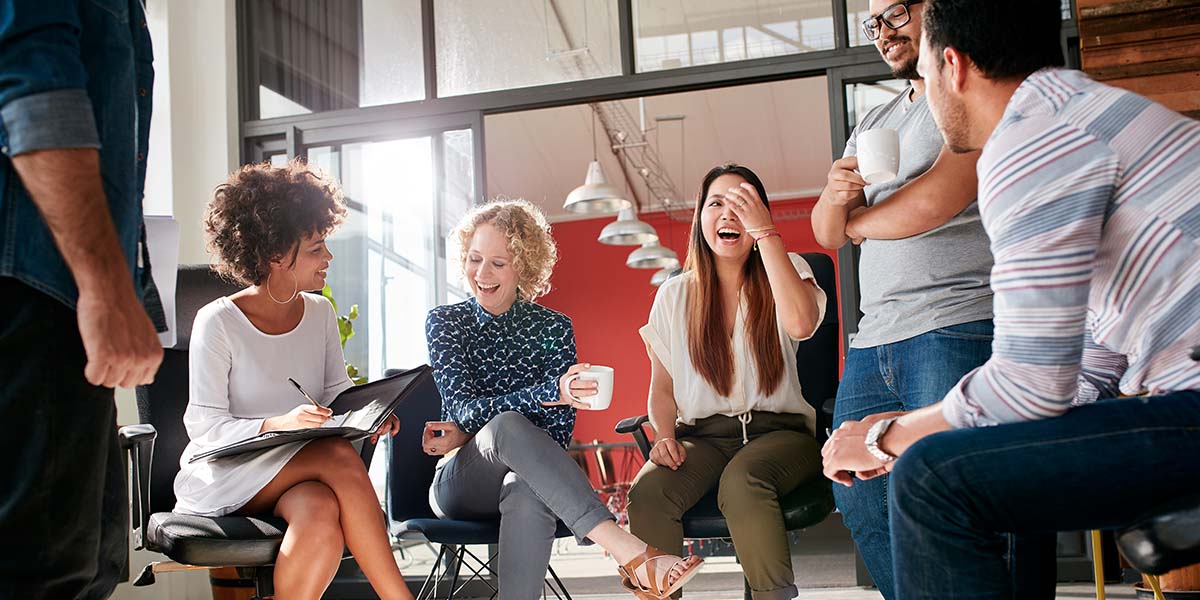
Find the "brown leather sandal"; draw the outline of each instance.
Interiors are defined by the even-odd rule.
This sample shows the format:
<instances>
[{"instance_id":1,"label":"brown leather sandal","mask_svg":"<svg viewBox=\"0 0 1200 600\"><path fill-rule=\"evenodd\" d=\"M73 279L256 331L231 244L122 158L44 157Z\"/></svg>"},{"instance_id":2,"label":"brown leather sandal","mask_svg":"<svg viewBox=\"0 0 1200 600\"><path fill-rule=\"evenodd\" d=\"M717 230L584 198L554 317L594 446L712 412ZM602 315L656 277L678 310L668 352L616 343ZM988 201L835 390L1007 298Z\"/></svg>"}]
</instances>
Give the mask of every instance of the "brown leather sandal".
<instances>
[{"instance_id":1,"label":"brown leather sandal","mask_svg":"<svg viewBox=\"0 0 1200 600\"><path fill-rule=\"evenodd\" d=\"M645 551L624 565L617 567L622 579L622 585L631 592L640 600L663 600L683 587L698 571L704 560L698 558L689 566L685 567L678 578L673 583L669 580L671 571L675 566L690 560L673 555L669 555L649 545ZM642 585L637 575L638 568L642 570L649 585ZM665 562L665 569L659 569Z\"/></svg>"}]
</instances>

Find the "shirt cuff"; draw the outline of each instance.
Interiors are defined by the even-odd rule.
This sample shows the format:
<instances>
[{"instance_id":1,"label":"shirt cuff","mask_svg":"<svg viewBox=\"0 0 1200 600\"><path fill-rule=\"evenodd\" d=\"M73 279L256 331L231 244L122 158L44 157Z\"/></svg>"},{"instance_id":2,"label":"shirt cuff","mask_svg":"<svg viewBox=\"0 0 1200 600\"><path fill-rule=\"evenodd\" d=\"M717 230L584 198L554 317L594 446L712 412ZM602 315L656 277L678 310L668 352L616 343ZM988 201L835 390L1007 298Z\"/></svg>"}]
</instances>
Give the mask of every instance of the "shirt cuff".
<instances>
[{"instance_id":1,"label":"shirt cuff","mask_svg":"<svg viewBox=\"0 0 1200 600\"><path fill-rule=\"evenodd\" d=\"M91 102L85 90L74 88L55 90L24 96L9 102L0 109L0 115L8 140L3 152L11 157L38 150L66 148L101 148Z\"/></svg>"},{"instance_id":2,"label":"shirt cuff","mask_svg":"<svg viewBox=\"0 0 1200 600\"><path fill-rule=\"evenodd\" d=\"M986 414L982 406L968 397L967 392L969 382L977 373L979 368L969 373L947 394L942 403L942 413L947 422L955 429L973 428L996 425L997 421Z\"/></svg>"}]
</instances>

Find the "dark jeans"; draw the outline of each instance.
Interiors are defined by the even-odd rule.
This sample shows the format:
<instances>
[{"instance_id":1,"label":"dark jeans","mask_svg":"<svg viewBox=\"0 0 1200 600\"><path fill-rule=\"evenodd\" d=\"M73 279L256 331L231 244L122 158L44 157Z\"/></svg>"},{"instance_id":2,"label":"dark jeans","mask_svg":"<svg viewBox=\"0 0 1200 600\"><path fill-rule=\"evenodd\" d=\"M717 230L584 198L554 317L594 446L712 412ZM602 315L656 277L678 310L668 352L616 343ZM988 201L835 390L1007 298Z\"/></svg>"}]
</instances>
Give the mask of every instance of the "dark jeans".
<instances>
[{"instance_id":1,"label":"dark jeans","mask_svg":"<svg viewBox=\"0 0 1200 600\"><path fill-rule=\"evenodd\" d=\"M962 376L987 361L991 354L993 324L991 320L981 320L937 329L902 341L869 348L852 348L848 353L835 405L834 426L881 412L918 409L939 402ZM881 594L889 600L896 598L894 590L891 532L888 519L889 477L885 476L866 481L855 481L852 487L833 485L837 505L863 559ZM1027 573L1020 578L1034 586L1018 597L1023 600L1054 597L1055 540L1051 535L1027 539L1015 538L1013 556L1021 562L1013 567Z\"/></svg>"},{"instance_id":2,"label":"dark jeans","mask_svg":"<svg viewBox=\"0 0 1200 600\"><path fill-rule=\"evenodd\" d=\"M116 416L113 390L89 385L82 375L86 361L74 311L12 278L0 277L0 410L0 419L5 431L0 437L0 599L47 600L107 598L125 573L128 561L128 504L125 475L116 437Z\"/></svg>"},{"instance_id":3,"label":"dark jeans","mask_svg":"<svg viewBox=\"0 0 1200 600\"><path fill-rule=\"evenodd\" d=\"M1071 410L1064 416L1034 422L943 432L917 442L900 459L891 475L893 491L890 504L897 592L900 600L967 598L986 600L1012 598L1015 591L1003 558L1005 532L1043 534L1053 532L1120 528L1169 500L1200 492L1200 391L1183 391L1150 398L1113 399Z\"/></svg>"}]
</instances>

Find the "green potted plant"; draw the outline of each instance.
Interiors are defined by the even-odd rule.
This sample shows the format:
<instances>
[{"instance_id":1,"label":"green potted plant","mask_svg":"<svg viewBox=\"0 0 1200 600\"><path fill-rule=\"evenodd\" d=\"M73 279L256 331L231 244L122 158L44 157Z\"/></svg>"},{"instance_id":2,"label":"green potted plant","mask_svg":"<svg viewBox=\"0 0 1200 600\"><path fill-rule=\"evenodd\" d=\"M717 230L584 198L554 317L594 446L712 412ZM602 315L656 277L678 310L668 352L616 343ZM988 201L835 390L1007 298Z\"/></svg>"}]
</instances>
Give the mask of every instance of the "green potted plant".
<instances>
[{"instance_id":1,"label":"green potted plant","mask_svg":"<svg viewBox=\"0 0 1200 600\"><path fill-rule=\"evenodd\" d=\"M321 291L321 295L330 301L337 316L337 321L341 347L344 349L347 341L355 335L353 321L357 319L359 315L357 304L352 305L348 313L344 315L338 314L338 305L332 294L330 286L326 284ZM367 377L360 373L359 369L353 364L346 362L346 373L357 386L368 381Z\"/></svg>"}]
</instances>

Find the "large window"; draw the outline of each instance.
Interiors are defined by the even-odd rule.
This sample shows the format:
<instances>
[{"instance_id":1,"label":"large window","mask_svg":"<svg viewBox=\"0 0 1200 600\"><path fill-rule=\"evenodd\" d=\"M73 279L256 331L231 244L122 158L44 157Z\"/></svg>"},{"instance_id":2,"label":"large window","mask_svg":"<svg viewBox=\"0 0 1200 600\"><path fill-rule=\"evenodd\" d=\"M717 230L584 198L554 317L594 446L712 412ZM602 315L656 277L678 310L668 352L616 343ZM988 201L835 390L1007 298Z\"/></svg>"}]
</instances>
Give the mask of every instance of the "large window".
<instances>
[{"instance_id":1,"label":"large window","mask_svg":"<svg viewBox=\"0 0 1200 600\"><path fill-rule=\"evenodd\" d=\"M269 118L424 99L424 87L420 0L352 0L333 2L318 0L256 0L244 4L243 64L250 77L252 106L244 107L250 119Z\"/></svg>"},{"instance_id":2,"label":"large window","mask_svg":"<svg viewBox=\"0 0 1200 600\"><path fill-rule=\"evenodd\" d=\"M637 71L642 72L794 54L835 48L832 4L827 0L692 0L674 2L663 2L656 0L635 0L633 5L636 30Z\"/></svg>"},{"instance_id":3,"label":"large window","mask_svg":"<svg viewBox=\"0 0 1200 600\"><path fill-rule=\"evenodd\" d=\"M355 335L345 348L346 359L372 380L389 368L407 368L428 362L424 333L425 315L433 306L465 298L454 265L454 250L446 238L449 229L470 206L475 194L472 130L466 129L391 140L363 142L308 148L308 163L329 172L341 182L350 213L346 222L328 244L335 257L328 282L343 314L357 303L360 317L355 321Z\"/></svg>"},{"instance_id":4,"label":"large window","mask_svg":"<svg viewBox=\"0 0 1200 600\"><path fill-rule=\"evenodd\" d=\"M595 78L621 74L616 0L436 0L434 10L437 53L437 80L439 97Z\"/></svg>"},{"instance_id":5,"label":"large window","mask_svg":"<svg viewBox=\"0 0 1200 600\"><path fill-rule=\"evenodd\" d=\"M891 100L898 94L909 87L909 82L896 79L882 80L847 84L845 92L848 130L852 132L859 122L870 110Z\"/></svg>"}]
</instances>

